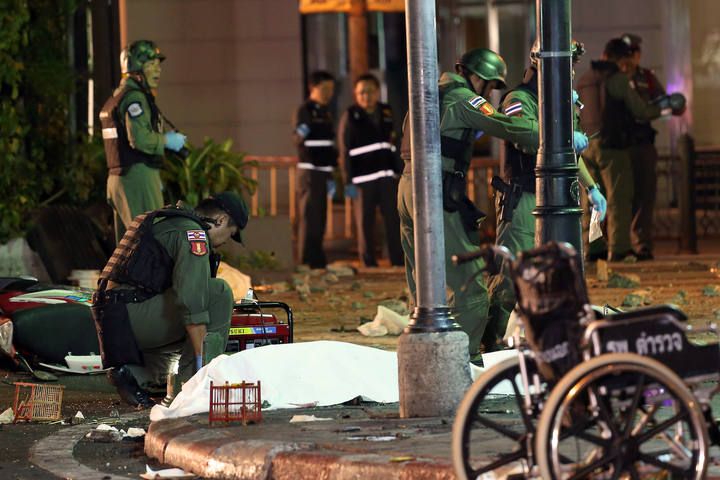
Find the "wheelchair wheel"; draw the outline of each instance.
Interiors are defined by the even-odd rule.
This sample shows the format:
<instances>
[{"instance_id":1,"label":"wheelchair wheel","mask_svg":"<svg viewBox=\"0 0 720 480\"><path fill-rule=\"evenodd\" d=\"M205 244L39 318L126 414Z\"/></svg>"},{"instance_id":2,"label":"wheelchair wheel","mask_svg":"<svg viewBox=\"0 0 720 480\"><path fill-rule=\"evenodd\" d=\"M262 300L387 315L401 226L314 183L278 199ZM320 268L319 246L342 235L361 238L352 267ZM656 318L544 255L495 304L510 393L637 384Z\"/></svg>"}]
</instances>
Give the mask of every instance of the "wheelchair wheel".
<instances>
[{"instance_id":1,"label":"wheelchair wheel","mask_svg":"<svg viewBox=\"0 0 720 480\"><path fill-rule=\"evenodd\" d=\"M588 478L615 479L667 478L703 479L708 461L708 433L700 405L682 379L666 366L656 360L630 353L600 355L577 366L565 375L551 391L538 421L535 449L539 473L543 479L584 479Z\"/></svg>"},{"instance_id":2,"label":"wheelchair wheel","mask_svg":"<svg viewBox=\"0 0 720 480\"><path fill-rule=\"evenodd\" d=\"M458 479L463 480L480 478L483 473L494 471L501 473L519 473L528 470L529 451L532 447L532 438L536 416L533 412L528 413L524 405L524 397L518 356L500 362L487 370L476 380L465 396L458 409L452 430L452 456L454 468ZM530 360L527 367L535 367Z\"/></svg>"}]
</instances>

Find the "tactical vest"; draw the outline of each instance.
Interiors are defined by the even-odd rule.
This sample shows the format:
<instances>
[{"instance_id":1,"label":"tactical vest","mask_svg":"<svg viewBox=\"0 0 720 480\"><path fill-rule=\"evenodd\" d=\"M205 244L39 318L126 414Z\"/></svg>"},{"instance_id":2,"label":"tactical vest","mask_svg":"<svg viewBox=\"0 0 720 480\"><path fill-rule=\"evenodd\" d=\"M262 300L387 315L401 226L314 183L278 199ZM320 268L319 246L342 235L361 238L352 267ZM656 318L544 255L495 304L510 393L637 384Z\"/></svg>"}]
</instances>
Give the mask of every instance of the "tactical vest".
<instances>
[{"instance_id":1,"label":"tactical vest","mask_svg":"<svg viewBox=\"0 0 720 480\"><path fill-rule=\"evenodd\" d=\"M379 109L381 117L380 124L376 125L365 110L355 104L348 108L348 129L346 135L347 142L346 146L349 159L349 173L353 184L360 184L386 177L394 176L395 154L396 148L392 142L393 126L392 111L388 105L380 103L375 108Z\"/></svg>"},{"instance_id":2,"label":"tactical vest","mask_svg":"<svg viewBox=\"0 0 720 480\"><path fill-rule=\"evenodd\" d=\"M464 129L460 139L457 139L447 136L441 134L441 156L454 159L454 172L460 172L464 176L467 172L470 165L472 154L472 146L474 142L473 129ZM411 160L411 153L409 116L409 112L405 117L403 124L403 137L401 142L400 157L408 164ZM444 96L448 90L440 90L439 95L441 122L443 113L442 108Z\"/></svg>"},{"instance_id":3,"label":"tactical vest","mask_svg":"<svg viewBox=\"0 0 720 480\"><path fill-rule=\"evenodd\" d=\"M102 132L108 169L111 175L125 175L131 165L138 163L144 163L153 168L159 168L162 164L162 156L149 154L133 148L129 142L123 114L118 108L125 95L132 91L140 91L145 95L147 102L150 107L151 119L151 124L157 132L161 131L160 115L152 95L140 89L125 85L119 89L105 103L99 115L102 127Z\"/></svg>"},{"instance_id":4,"label":"tactical vest","mask_svg":"<svg viewBox=\"0 0 720 480\"><path fill-rule=\"evenodd\" d=\"M513 145L512 142L504 141L505 155L501 160L500 167L500 177L507 183L512 183L521 185L524 192L535 194L536 188L535 176L536 160L536 155L524 153ZM534 84L523 83L517 86L514 90L522 90L531 94L537 104L537 82L536 77L533 77ZM507 95L507 92L501 100L501 104Z\"/></svg>"},{"instance_id":5,"label":"tactical vest","mask_svg":"<svg viewBox=\"0 0 720 480\"><path fill-rule=\"evenodd\" d=\"M580 114L582 128L586 131L589 136L599 132L600 146L604 148L622 149L626 148L632 144L632 129L634 122L634 118L622 99L613 99L607 91L607 83L611 77L619 73L618 67L614 63L602 61L593 61L591 65L591 69L581 77L578 83L578 92L584 103L585 107Z\"/></svg>"},{"instance_id":6,"label":"tactical vest","mask_svg":"<svg viewBox=\"0 0 720 480\"><path fill-rule=\"evenodd\" d=\"M632 79L637 92L645 101L650 102L663 93L660 88L655 77L650 70L638 66L637 72ZM650 121L635 120L632 130L633 130L632 140L634 144L650 144L654 143L657 132L651 125Z\"/></svg>"},{"instance_id":7,"label":"tactical vest","mask_svg":"<svg viewBox=\"0 0 720 480\"><path fill-rule=\"evenodd\" d=\"M337 163L337 152L335 144L335 132L331 114L327 108L309 99L301 108L299 120L309 121L310 132L298 148L299 161L298 169L315 170L327 172L332 172L334 167Z\"/></svg>"},{"instance_id":8,"label":"tactical vest","mask_svg":"<svg viewBox=\"0 0 720 480\"><path fill-rule=\"evenodd\" d=\"M192 213L180 208L169 206L161 209L138 215L131 223L101 274L99 283L103 284L110 280L119 284L130 285L145 292L153 294L159 294L171 287L174 261L167 251L153 235L152 230L155 219L159 217L183 217L195 221L202 229L207 231L207 225L198 217Z\"/></svg>"}]
</instances>

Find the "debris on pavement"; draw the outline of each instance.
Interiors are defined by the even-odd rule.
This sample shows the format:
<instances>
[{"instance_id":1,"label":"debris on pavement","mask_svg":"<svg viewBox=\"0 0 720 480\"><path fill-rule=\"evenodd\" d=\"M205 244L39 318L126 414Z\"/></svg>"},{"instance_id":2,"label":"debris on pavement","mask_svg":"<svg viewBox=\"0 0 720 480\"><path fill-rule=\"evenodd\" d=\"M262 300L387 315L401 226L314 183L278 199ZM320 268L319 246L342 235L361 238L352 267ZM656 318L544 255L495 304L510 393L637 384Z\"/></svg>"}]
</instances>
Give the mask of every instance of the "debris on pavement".
<instances>
[{"instance_id":1,"label":"debris on pavement","mask_svg":"<svg viewBox=\"0 0 720 480\"><path fill-rule=\"evenodd\" d=\"M598 259L596 265L597 272L596 277L599 281L606 282L609 280L609 274L608 265L606 260Z\"/></svg>"},{"instance_id":2,"label":"debris on pavement","mask_svg":"<svg viewBox=\"0 0 720 480\"><path fill-rule=\"evenodd\" d=\"M623 300L621 305L625 307L638 307L652 304L653 300L650 296L650 290L636 290L625 296Z\"/></svg>"},{"instance_id":3,"label":"debris on pavement","mask_svg":"<svg viewBox=\"0 0 720 480\"><path fill-rule=\"evenodd\" d=\"M334 284L339 282L339 279L337 275L333 273L327 273L326 275L322 277L323 281L324 281L329 284Z\"/></svg>"},{"instance_id":4,"label":"debris on pavement","mask_svg":"<svg viewBox=\"0 0 720 480\"><path fill-rule=\"evenodd\" d=\"M102 423L85 435L88 440L101 443L108 443L117 442L126 439L135 440L143 438L146 434L144 429L136 427L131 427L126 431L104 423Z\"/></svg>"},{"instance_id":5,"label":"debris on pavement","mask_svg":"<svg viewBox=\"0 0 720 480\"><path fill-rule=\"evenodd\" d=\"M120 431L115 427L110 426L106 424L100 424L96 429L92 430L86 434L85 438L93 442L108 443L116 442L122 440L123 436L123 432Z\"/></svg>"},{"instance_id":6,"label":"debris on pavement","mask_svg":"<svg viewBox=\"0 0 720 480\"><path fill-rule=\"evenodd\" d=\"M315 415L294 415L289 422L292 423L310 422L319 421L329 421L333 418L316 417Z\"/></svg>"},{"instance_id":7,"label":"debris on pavement","mask_svg":"<svg viewBox=\"0 0 720 480\"><path fill-rule=\"evenodd\" d=\"M687 297L687 293L683 290L679 290L668 302L669 303L679 305L687 305L688 303Z\"/></svg>"},{"instance_id":8,"label":"debris on pavement","mask_svg":"<svg viewBox=\"0 0 720 480\"><path fill-rule=\"evenodd\" d=\"M147 480L164 479L170 480L173 479L193 479L197 477L195 474L186 472L179 468L173 468L153 471L150 467L146 465L146 473L140 475L140 477Z\"/></svg>"},{"instance_id":9,"label":"debris on pavement","mask_svg":"<svg viewBox=\"0 0 720 480\"><path fill-rule=\"evenodd\" d=\"M703 296L711 297L715 297L720 296L720 288L716 285L708 285L703 288L702 293Z\"/></svg>"},{"instance_id":10,"label":"debris on pavement","mask_svg":"<svg viewBox=\"0 0 720 480\"><path fill-rule=\"evenodd\" d=\"M346 440L357 441L364 441L381 442L397 440L399 438L396 436L386 436L368 435L366 436L354 436L346 437Z\"/></svg>"},{"instance_id":11,"label":"debris on pavement","mask_svg":"<svg viewBox=\"0 0 720 480\"><path fill-rule=\"evenodd\" d=\"M334 264L336 263L327 265L327 271L339 277L348 276L355 276L355 271L350 267L346 265L342 264Z\"/></svg>"},{"instance_id":12,"label":"debris on pavement","mask_svg":"<svg viewBox=\"0 0 720 480\"><path fill-rule=\"evenodd\" d=\"M640 279L638 275L632 274L628 274L622 275L615 272L610 272L607 285L608 288L637 288L640 284Z\"/></svg>"},{"instance_id":13,"label":"debris on pavement","mask_svg":"<svg viewBox=\"0 0 720 480\"><path fill-rule=\"evenodd\" d=\"M13 422L14 418L14 414L12 408L8 408L0 414L0 425L3 424L9 424Z\"/></svg>"},{"instance_id":14,"label":"debris on pavement","mask_svg":"<svg viewBox=\"0 0 720 480\"><path fill-rule=\"evenodd\" d=\"M400 315L409 315L410 311L408 308L407 303L401 300L397 299L391 299L393 298L380 301L378 305L385 307Z\"/></svg>"},{"instance_id":15,"label":"debris on pavement","mask_svg":"<svg viewBox=\"0 0 720 480\"><path fill-rule=\"evenodd\" d=\"M78 410L74 417L72 417L70 423L74 425L84 423L86 419L82 412Z\"/></svg>"},{"instance_id":16,"label":"debris on pavement","mask_svg":"<svg viewBox=\"0 0 720 480\"><path fill-rule=\"evenodd\" d=\"M372 322L364 323L357 327L357 331L366 336L400 335L409 322L409 316L400 314L382 305L378 305L376 315Z\"/></svg>"}]
</instances>

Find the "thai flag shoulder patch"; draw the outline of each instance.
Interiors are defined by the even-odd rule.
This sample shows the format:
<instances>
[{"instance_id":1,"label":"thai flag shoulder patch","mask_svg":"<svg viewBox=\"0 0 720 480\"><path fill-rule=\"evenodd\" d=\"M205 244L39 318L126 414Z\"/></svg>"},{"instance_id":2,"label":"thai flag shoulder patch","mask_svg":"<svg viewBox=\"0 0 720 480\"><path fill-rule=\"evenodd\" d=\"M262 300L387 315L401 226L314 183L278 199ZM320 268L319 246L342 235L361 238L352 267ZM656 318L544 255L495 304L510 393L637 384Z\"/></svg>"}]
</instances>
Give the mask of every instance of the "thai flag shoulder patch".
<instances>
[{"instance_id":1,"label":"thai flag shoulder patch","mask_svg":"<svg viewBox=\"0 0 720 480\"><path fill-rule=\"evenodd\" d=\"M522 103L519 101L510 104L504 109L504 113L508 116L520 115L522 112Z\"/></svg>"},{"instance_id":2,"label":"thai flag shoulder patch","mask_svg":"<svg viewBox=\"0 0 720 480\"><path fill-rule=\"evenodd\" d=\"M472 107L478 110L485 115L491 115L495 113L495 111L491 104L485 99L481 96L476 96L467 101Z\"/></svg>"},{"instance_id":3,"label":"thai flag shoulder patch","mask_svg":"<svg viewBox=\"0 0 720 480\"><path fill-rule=\"evenodd\" d=\"M206 232L203 230L190 230L186 231L188 241L206 241Z\"/></svg>"}]
</instances>

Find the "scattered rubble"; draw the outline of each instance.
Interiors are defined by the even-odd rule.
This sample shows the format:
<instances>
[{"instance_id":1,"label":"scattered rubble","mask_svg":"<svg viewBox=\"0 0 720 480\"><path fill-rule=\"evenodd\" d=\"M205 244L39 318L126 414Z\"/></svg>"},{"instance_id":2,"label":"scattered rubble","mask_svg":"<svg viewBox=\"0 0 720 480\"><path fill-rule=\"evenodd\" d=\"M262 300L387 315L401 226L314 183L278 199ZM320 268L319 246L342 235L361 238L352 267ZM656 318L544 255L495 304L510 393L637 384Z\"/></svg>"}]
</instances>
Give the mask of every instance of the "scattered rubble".
<instances>
[{"instance_id":1,"label":"scattered rubble","mask_svg":"<svg viewBox=\"0 0 720 480\"><path fill-rule=\"evenodd\" d=\"M632 274L628 274L622 275L615 272L610 272L607 285L608 288L637 288L640 284L640 279L638 275Z\"/></svg>"},{"instance_id":2,"label":"scattered rubble","mask_svg":"<svg viewBox=\"0 0 720 480\"><path fill-rule=\"evenodd\" d=\"M716 285L708 285L704 287L702 291L702 295L708 297L715 297L720 296L720 288Z\"/></svg>"},{"instance_id":3,"label":"scattered rubble","mask_svg":"<svg viewBox=\"0 0 720 480\"><path fill-rule=\"evenodd\" d=\"M0 414L0 425L5 424L9 424L13 422L14 418L14 414L12 408L8 408Z\"/></svg>"},{"instance_id":4,"label":"scattered rubble","mask_svg":"<svg viewBox=\"0 0 720 480\"><path fill-rule=\"evenodd\" d=\"M331 264L327 266L327 272L336 275L337 277L350 276L354 276L355 272L352 268L346 265L342 264Z\"/></svg>"},{"instance_id":5,"label":"scattered rubble","mask_svg":"<svg viewBox=\"0 0 720 480\"><path fill-rule=\"evenodd\" d=\"M625 296L623 300L621 305L624 307L639 307L652 304L653 300L650 296L650 290L636 290Z\"/></svg>"},{"instance_id":6,"label":"scattered rubble","mask_svg":"<svg viewBox=\"0 0 720 480\"><path fill-rule=\"evenodd\" d=\"M599 281L606 282L609 280L609 272L608 265L606 260L599 259L596 263L596 267L597 271L596 273L596 277Z\"/></svg>"},{"instance_id":7,"label":"scattered rubble","mask_svg":"<svg viewBox=\"0 0 720 480\"><path fill-rule=\"evenodd\" d=\"M323 277L323 281L324 281L329 284L334 284L339 282L339 279L337 275L333 273L328 273Z\"/></svg>"},{"instance_id":8,"label":"scattered rubble","mask_svg":"<svg viewBox=\"0 0 720 480\"><path fill-rule=\"evenodd\" d=\"M688 303L687 296L687 292L683 291L685 290L680 290L667 302L669 303L677 305L687 305Z\"/></svg>"}]
</instances>

